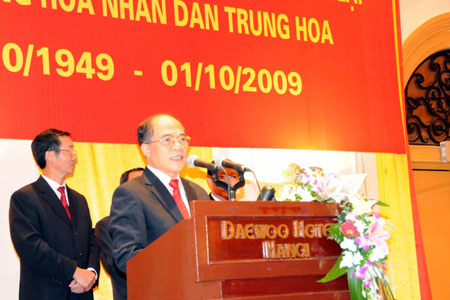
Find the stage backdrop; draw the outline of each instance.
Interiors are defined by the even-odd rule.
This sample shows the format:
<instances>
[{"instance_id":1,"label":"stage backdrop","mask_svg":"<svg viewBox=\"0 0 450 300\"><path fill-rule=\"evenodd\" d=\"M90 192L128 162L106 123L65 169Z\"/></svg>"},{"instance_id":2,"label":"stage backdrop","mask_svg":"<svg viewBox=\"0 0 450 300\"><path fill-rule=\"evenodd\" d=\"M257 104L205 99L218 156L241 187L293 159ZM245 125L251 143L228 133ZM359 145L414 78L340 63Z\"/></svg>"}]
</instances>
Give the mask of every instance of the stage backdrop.
<instances>
[{"instance_id":1,"label":"stage backdrop","mask_svg":"<svg viewBox=\"0 0 450 300\"><path fill-rule=\"evenodd\" d=\"M389 185L380 189L380 199L391 205L385 214L394 224L390 262L396 296L400 299L420 299L413 231L401 108L401 93L397 0L372 0L260 1L104 0L0 0L0 161L7 171L1 177L0 215L7 216L10 193L37 178L38 170L32 160L29 145L34 136L42 130L53 127L71 132L76 143L79 161L75 175L67 181L69 185L87 196L94 223L108 214L112 194L121 171L144 164L136 146L135 135L137 124L152 113L169 112L180 119L192 137L194 152L204 159L211 159L211 147L281 148L395 153L399 154L377 154L377 161L389 161L378 156L385 155L393 161L378 167L379 182ZM7 299L16 299L18 291L18 261L9 238L7 218L1 218L2 245L9 268L0 277ZM268 153L238 162L266 170ZM108 280L100 279L100 287L96 293L96 300L111 299L111 289L104 288ZM276 150L269 159L287 158L285 150ZM342 158L325 159L323 152L319 154L321 162L342 163ZM204 175L194 179L204 183ZM343 156L352 154L338 152Z\"/></svg>"},{"instance_id":2,"label":"stage backdrop","mask_svg":"<svg viewBox=\"0 0 450 300\"><path fill-rule=\"evenodd\" d=\"M157 112L168 112L178 117L187 128L195 146L283 148L405 153L399 95L397 15L395 0L364 1L360 0L282 1L258 0L254 1L120 0L0 0L0 138L31 139L41 130L52 126L71 131L78 141L93 142L135 143L135 126L148 115Z\"/></svg>"}]
</instances>

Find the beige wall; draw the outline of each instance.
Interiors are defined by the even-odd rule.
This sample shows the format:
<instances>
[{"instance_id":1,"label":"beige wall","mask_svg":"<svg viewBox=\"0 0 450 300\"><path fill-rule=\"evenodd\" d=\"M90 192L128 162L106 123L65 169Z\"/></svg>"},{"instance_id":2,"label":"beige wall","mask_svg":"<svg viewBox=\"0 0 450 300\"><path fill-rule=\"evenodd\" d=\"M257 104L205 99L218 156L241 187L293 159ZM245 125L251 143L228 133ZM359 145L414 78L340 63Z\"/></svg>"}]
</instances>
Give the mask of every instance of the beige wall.
<instances>
[{"instance_id":1,"label":"beige wall","mask_svg":"<svg viewBox=\"0 0 450 300\"><path fill-rule=\"evenodd\" d=\"M450 0L399 0L400 8L401 26L402 42L404 42L417 28L428 20L436 16L450 11Z\"/></svg>"}]
</instances>

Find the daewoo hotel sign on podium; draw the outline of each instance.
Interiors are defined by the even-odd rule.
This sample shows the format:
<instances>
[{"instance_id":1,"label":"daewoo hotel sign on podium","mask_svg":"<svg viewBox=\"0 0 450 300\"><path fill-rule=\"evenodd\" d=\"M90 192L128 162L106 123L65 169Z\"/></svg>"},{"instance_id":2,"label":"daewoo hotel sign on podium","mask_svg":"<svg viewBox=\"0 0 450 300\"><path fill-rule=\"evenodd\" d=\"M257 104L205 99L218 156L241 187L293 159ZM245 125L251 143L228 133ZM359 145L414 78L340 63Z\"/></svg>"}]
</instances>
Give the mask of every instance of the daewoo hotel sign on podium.
<instances>
[{"instance_id":1,"label":"daewoo hotel sign on podium","mask_svg":"<svg viewBox=\"0 0 450 300\"><path fill-rule=\"evenodd\" d=\"M276 258L304 258L311 257L310 242L299 243L275 243L275 240L285 241L289 238L305 238L309 239L324 238L326 239L329 235L328 229L333 223L322 224L320 223L316 224L308 223L305 225L305 220L294 220L289 224L282 223L278 225L263 223L245 223L234 223L231 221L221 220L221 240L262 240L261 245L262 249L255 249L262 254L265 259Z\"/></svg>"}]
</instances>

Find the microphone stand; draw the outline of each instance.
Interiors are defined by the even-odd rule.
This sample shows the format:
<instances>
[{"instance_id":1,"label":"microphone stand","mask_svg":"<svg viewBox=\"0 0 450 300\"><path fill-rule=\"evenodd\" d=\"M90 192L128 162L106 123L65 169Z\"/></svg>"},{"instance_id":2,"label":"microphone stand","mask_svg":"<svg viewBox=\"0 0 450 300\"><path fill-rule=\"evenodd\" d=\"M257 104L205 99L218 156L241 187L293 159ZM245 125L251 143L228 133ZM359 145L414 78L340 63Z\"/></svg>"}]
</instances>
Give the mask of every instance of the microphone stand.
<instances>
[{"instance_id":1,"label":"microphone stand","mask_svg":"<svg viewBox=\"0 0 450 300\"><path fill-rule=\"evenodd\" d=\"M224 173L226 177L227 182L226 183L220 180L218 180L218 171L216 171L212 172L212 177L215 185L220 188L224 190L227 190L228 194L228 200L232 201L236 200L236 192L237 190L245 185L244 172L242 171L238 171L238 174L239 180L232 188L229 183L230 182L229 177L225 168L223 169Z\"/></svg>"}]
</instances>

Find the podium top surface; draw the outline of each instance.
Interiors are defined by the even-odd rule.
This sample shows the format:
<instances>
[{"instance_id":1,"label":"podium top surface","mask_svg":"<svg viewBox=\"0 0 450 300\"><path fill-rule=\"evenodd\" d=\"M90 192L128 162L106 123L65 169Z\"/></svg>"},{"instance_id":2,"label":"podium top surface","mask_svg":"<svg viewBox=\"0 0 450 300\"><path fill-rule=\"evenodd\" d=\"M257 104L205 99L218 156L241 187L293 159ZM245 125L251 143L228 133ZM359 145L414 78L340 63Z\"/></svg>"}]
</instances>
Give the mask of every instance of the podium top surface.
<instances>
[{"instance_id":1,"label":"podium top surface","mask_svg":"<svg viewBox=\"0 0 450 300\"><path fill-rule=\"evenodd\" d=\"M285 202L269 201L265 202L261 201L225 201L221 202L211 201L191 201L191 210L192 216L234 216L273 217L298 217L307 216L312 217L335 216L339 215L339 207L336 203L318 202Z\"/></svg>"}]
</instances>

